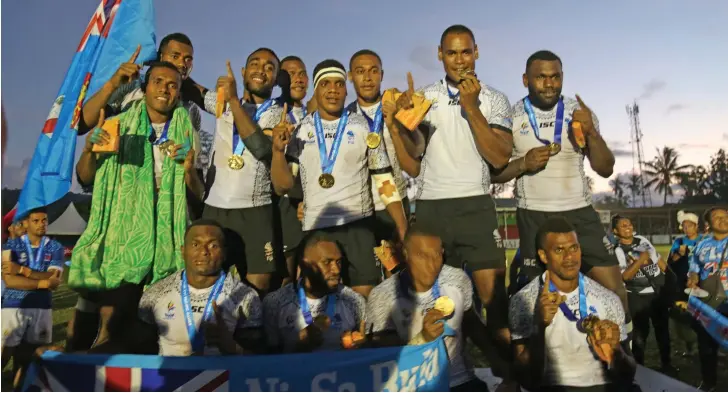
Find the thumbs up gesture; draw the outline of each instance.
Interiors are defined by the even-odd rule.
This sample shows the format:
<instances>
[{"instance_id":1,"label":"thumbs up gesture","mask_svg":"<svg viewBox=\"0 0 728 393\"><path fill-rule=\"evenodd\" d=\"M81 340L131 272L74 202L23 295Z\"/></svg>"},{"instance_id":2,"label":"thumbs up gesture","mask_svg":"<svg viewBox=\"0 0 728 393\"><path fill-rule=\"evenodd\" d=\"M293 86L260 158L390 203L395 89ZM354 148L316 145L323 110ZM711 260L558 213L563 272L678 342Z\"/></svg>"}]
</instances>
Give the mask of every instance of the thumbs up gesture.
<instances>
[{"instance_id":1,"label":"thumbs up gesture","mask_svg":"<svg viewBox=\"0 0 728 393\"><path fill-rule=\"evenodd\" d=\"M222 89L225 102L238 101L238 97L235 77L231 67L229 59L226 64L227 68L227 75L219 77L216 85L217 89Z\"/></svg>"}]
</instances>

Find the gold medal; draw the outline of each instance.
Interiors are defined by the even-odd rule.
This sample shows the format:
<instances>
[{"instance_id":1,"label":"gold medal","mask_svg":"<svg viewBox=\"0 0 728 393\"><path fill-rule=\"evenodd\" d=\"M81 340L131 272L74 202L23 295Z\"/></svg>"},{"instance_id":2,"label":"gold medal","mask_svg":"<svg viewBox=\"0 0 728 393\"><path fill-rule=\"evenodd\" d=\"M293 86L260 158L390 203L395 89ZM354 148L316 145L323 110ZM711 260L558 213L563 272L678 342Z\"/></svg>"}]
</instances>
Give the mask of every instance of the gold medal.
<instances>
[{"instance_id":1,"label":"gold medal","mask_svg":"<svg viewBox=\"0 0 728 393\"><path fill-rule=\"evenodd\" d=\"M318 181L320 186L325 189L328 189L334 186L335 181L334 177L330 174L323 174L319 176Z\"/></svg>"},{"instance_id":2,"label":"gold medal","mask_svg":"<svg viewBox=\"0 0 728 393\"><path fill-rule=\"evenodd\" d=\"M174 146L175 146L175 142L171 140L168 140L164 142L158 145L158 146L160 153L165 154L163 155L171 156L172 151L171 151Z\"/></svg>"},{"instance_id":3,"label":"gold medal","mask_svg":"<svg viewBox=\"0 0 728 393\"><path fill-rule=\"evenodd\" d=\"M244 166L244 162L243 157L242 155L232 154L228 160L228 165L231 169L235 170L239 170L243 168Z\"/></svg>"},{"instance_id":4,"label":"gold medal","mask_svg":"<svg viewBox=\"0 0 728 393\"><path fill-rule=\"evenodd\" d=\"M454 312L455 306L454 301L447 296L440 296L435 302L434 308L437 310L442 312L445 317L449 316Z\"/></svg>"},{"instance_id":5,"label":"gold medal","mask_svg":"<svg viewBox=\"0 0 728 393\"><path fill-rule=\"evenodd\" d=\"M366 138L366 142L367 146L371 149L375 149L376 148L380 145L381 141L381 137L378 133L374 132L369 132Z\"/></svg>"},{"instance_id":6,"label":"gold medal","mask_svg":"<svg viewBox=\"0 0 728 393\"><path fill-rule=\"evenodd\" d=\"M552 143L548 145L550 155L553 156L559 153L561 149L561 145L560 144Z\"/></svg>"}]
</instances>

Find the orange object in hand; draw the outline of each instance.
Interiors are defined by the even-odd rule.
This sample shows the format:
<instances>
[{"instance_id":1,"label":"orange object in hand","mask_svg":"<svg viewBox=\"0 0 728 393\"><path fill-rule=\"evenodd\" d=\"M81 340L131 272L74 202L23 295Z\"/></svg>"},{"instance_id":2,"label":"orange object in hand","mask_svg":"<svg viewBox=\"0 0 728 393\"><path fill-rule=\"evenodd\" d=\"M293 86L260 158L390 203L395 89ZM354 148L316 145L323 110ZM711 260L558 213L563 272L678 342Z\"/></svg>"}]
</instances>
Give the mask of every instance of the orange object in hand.
<instances>
[{"instance_id":1,"label":"orange object in hand","mask_svg":"<svg viewBox=\"0 0 728 393\"><path fill-rule=\"evenodd\" d=\"M395 114L395 118L406 128L411 131L415 131L431 107L432 103L431 101L426 99L422 94L415 93L412 97L414 107L410 109L401 109ZM395 93L392 89L385 91L385 92L382 98L383 101L389 101L396 102L402 93Z\"/></svg>"},{"instance_id":2,"label":"orange object in hand","mask_svg":"<svg viewBox=\"0 0 728 393\"><path fill-rule=\"evenodd\" d=\"M120 123L119 118L113 118L106 120L101 128L108 134L109 138L109 142L102 145L94 144L92 148L92 152L97 153L117 153L119 149L120 139Z\"/></svg>"},{"instance_id":3,"label":"orange object in hand","mask_svg":"<svg viewBox=\"0 0 728 393\"><path fill-rule=\"evenodd\" d=\"M572 128L572 133L575 141L578 147L582 149L586 147L586 142L584 134L582 128L581 123L578 121L573 121L571 126Z\"/></svg>"}]
</instances>

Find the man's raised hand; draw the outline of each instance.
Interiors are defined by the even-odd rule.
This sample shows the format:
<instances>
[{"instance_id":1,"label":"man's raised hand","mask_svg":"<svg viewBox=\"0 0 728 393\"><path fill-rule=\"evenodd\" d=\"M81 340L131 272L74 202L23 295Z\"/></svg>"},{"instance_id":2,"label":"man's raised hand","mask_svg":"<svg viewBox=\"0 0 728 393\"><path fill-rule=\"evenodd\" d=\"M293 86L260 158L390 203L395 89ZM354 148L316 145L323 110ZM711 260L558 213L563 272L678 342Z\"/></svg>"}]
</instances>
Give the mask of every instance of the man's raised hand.
<instances>
[{"instance_id":1,"label":"man's raised hand","mask_svg":"<svg viewBox=\"0 0 728 393\"><path fill-rule=\"evenodd\" d=\"M398 111L402 109L407 110L405 109L410 109L414 107L413 98L415 93L414 84L413 78L411 72L407 72L408 89L396 100L396 110Z\"/></svg>"},{"instance_id":2,"label":"man's raised hand","mask_svg":"<svg viewBox=\"0 0 728 393\"><path fill-rule=\"evenodd\" d=\"M108 133L102 128L105 122L105 110L102 108L99 113L99 119L95 128L91 132L86 135L85 148L89 153L94 145L104 145L110 142L110 137Z\"/></svg>"},{"instance_id":3,"label":"man's raised hand","mask_svg":"<svg viewBox=\"0 0 728 393\"><path fill-rule=\"evenodd\" d=\"M572 122L579 122L585 135L594 135L596 131L593 124L592 113L588 106L582 100L579 95L575 95L579 105L579 108L575 109L572 115Z\"/></svg>"},{"instance_id":4,"label":"man's raised hand","mask_svg":"<svg viewBox=\"0 0 728 393\"><path fill-rule=\"evenodd\" d=\"M217 89L223 89L223 94L224 100L229 103L229 102L238 100L236 81L234 74L231 67L229 59L226 63L227 71L227 75L219 77L216 86Z\"/></svg>"},{"instance_id":5,"label":"man's raised hand","mask_svg":"<svg viewBox=\"0 0 728 393\"><path fill-rule=\"evenodd\" d=\"M290 141L291 135L295 128L293 125L288 122L288 107L287 103L285 103L281 114L281 118L279 122L272 130L273 136L273 147L274 151L281 152L285 152L286 147Z\"/></svg>"},{"instance_id":6,"label":"man's raised hand","mask_svg":"<svg viewBox=\"0 0 728 393\"><path fill-rule=\"evenodd\" d=\"M558 292L550 292L550 272L546 270L544 281L544 286L541 292L538 305L542 320L542 325L544 328L550 325L559 309L559 305L565 300L565 297L560 295Z\"/></svg>"},{"instance_id":7,"label":"man's raised hand","mask_svg":"<svg viewBox=\"0 0 728 393\"><path fill-rule=\"evenodd\" d=\"M135 63L139 54L141 50L141 45L138 45L135 51L126 63L121 64L109 81L113 87L115 89L139 77L140 71L142 67Z\"/></svg>"},{"instance_id":8,"label":"man's raised hand","mask_svg":"<svg viewBox=\"0 0 728 393\"><path fill-rule=\"evenodd\" d=\"M471 73L466 73L458 85L458 88L460 96L460 104L463 109L473 108L477 108L479 95L481 90L481 86L475 74Z\"/></svg>"}]
</instances>

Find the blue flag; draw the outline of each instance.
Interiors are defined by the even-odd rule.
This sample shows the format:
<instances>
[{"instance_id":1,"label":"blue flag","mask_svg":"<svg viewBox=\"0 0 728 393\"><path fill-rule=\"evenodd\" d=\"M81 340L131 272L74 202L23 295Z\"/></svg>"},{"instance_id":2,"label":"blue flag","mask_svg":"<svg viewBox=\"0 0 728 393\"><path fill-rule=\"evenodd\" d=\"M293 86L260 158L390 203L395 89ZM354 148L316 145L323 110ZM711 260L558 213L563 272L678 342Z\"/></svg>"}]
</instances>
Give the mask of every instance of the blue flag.
<instances>
[{"instance_id":1,"label":"blue flag","mask_svg":"<svg viewBox=\"0 0 728 393\"><path fill-rule=\"evenodd\" d=\"M449 362L443 336L434 341L418 346L397 347L265 356L213 356L169 357L138 355L83 355L46 352L39 361L31 365L25 380L24 391L256 391L420 391L449 391Z\"/></svg>"},{"instance_id":2,"label":"blue flag","mask_svg":"<svg viewBox=\"0 0 728 393\"><path fill-rule=\"evenodd\" d=\"M146 61L156 56L156 43L154 25L154 12L152 0L102 0L85 30L77 50L42 130L19 198L16 219L23 218L29 210L48 205L62 198L70 189L73 179L78 122L81 114L81 108L85 99L92 96L113 75L120 65L129 59L138 45L142 46L137 62Z\"/></svg>"}]
</instances>

